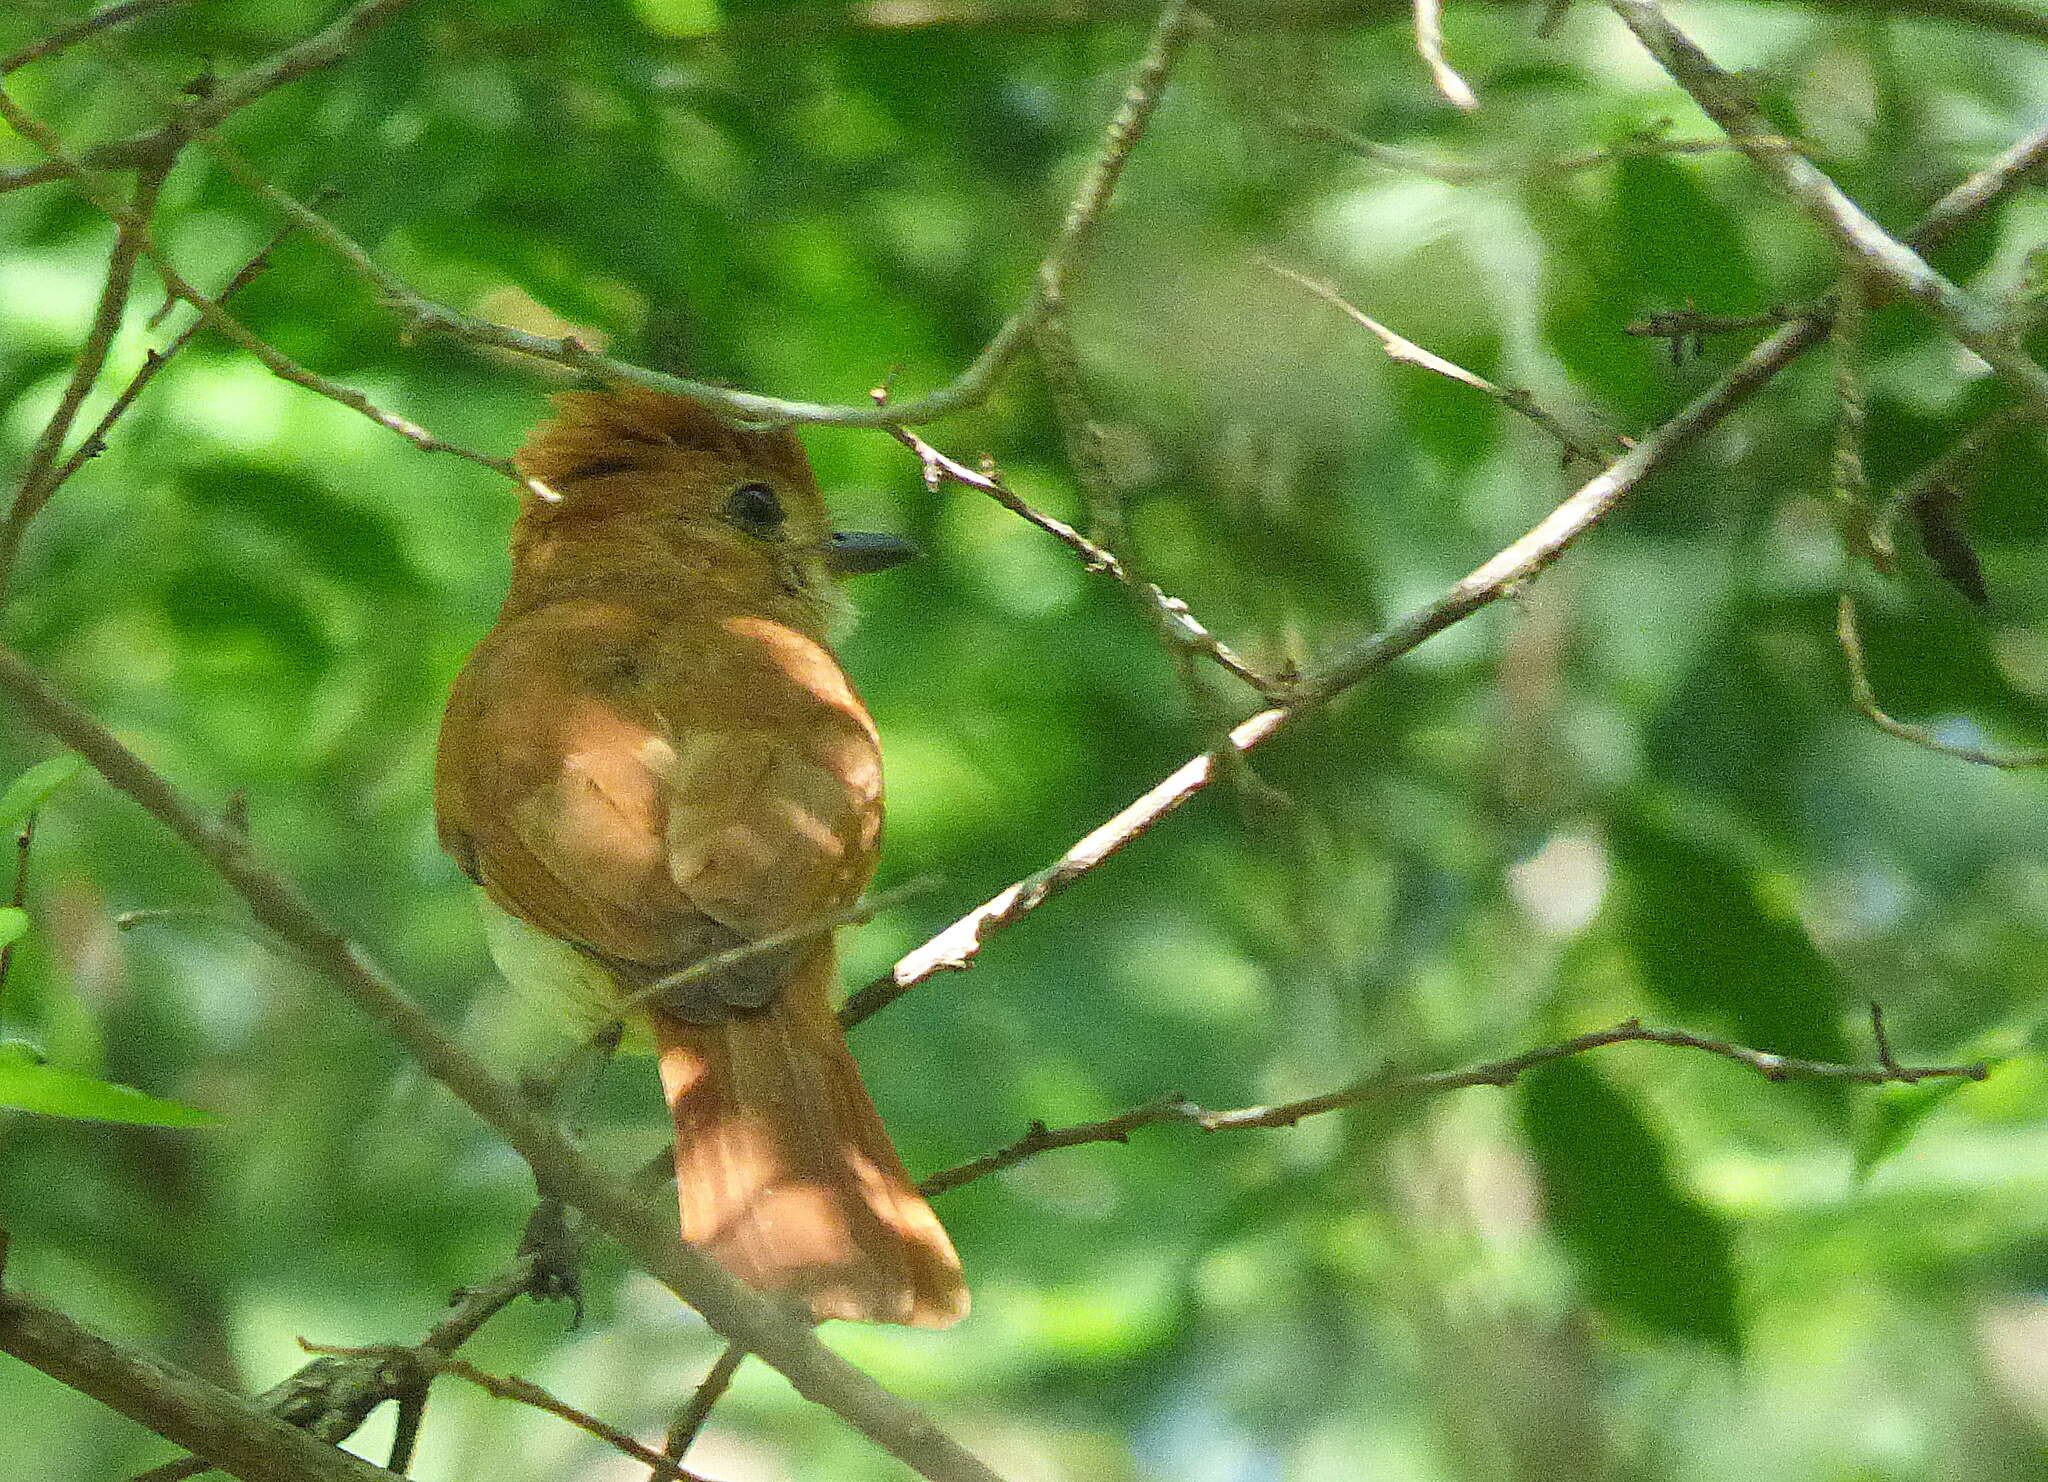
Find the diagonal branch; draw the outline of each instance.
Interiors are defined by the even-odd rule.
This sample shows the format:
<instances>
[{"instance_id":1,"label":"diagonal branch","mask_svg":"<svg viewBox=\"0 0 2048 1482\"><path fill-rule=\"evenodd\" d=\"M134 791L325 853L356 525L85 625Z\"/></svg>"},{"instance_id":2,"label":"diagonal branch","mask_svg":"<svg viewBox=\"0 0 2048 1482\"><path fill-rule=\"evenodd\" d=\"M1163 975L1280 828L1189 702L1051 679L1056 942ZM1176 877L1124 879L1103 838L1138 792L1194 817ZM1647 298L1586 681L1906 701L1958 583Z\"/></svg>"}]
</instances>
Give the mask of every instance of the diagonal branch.
<instances>
[{"instance_id":1,"label":"diagonal branch","mask_svg":"<svg viewBox=\"0 0 2048 1482\"><path fill-rule=\"evenodd\" d=\"M1053 309L1095 236L1133 151L1144 136L1171 74L1206 18L1186 0L1168 0L1119 107L1106 126L1098 151L1067 209L1063 225L1035 271L1032 288L971 364L952 382L920 398L889 405L838 406L766 396L663 373L606 356L574 337L550 338L470 316L429 299L375 261L369 252L326 218L268 182L236 153L209 135L206 119L189 114L177 126L207 149L250 190L341 257L405 322L408 335L443 334L466 343L563 365L616 387L638 386L689 397L739 419L768 424L809 423L873 427L925 423L985 402L1010 362L1030 344L1034 330Z\"/></svg>"},{"instance_id":2,"label":"diagonal branch","mask_svg":"<svg viewBox=\"0 0 2048 1482\"><path fill-rule=\"evenodd\" d=\"M1300 688L1298 699L1256 713L1230 730L1229 745L1242 754L1262 744L1304 714L1371 676L1427 639L1491 604L1545 568L1641 481L1767 386L1780 372L1826 338L1833 307L1825 302L1754 348L1716 383L1560 505L1537 527L1427 605L1323 664ZM1213 753L1192 758L1047 866L1021 879L948 926L850 997L841 1010L843 1022L857 1024L937 973L967 969L989 936L1015 923L1119 852L1215 780L1219 774ZM1994 207L2048 159L2048 125L2018 142L1942 198L1907 239L1937 245Z\"/></svg>"},{"instance_id":3,"label":"diagonal branch","mask_svg":"<svg viewBox=\"0 0 2048 1482\"><path fill-rule=\"evenodd\" d=\"M1811 162L1787 150L1739 84L1668 20L1655 0L1610 0L1610 5L1669 74L1730 137L1782 192L1827 232L1874 283L1927 309L1955 339L1979 356L2042 417L2048 417L2048 373L2022 350L1996 312L1948 280L1905 244L1887 233Z\"/></svg>"},{"instance_id":4,"label":"diagonal branch","mask_svg":"<svg viewBox=\"0 0 2048 1482\"><path fill-rule=\"evenodd\" d=\"M0 1290L0 1349L204 1457L245 1482L390 1482L392 1474L318 1439L203 1378L115 1344L49 1306L14 1290Z\"/></svg>"},{"instance_id":5,"label":"diagonal branch","mask_svg":"<svg viewBox=\"0 0 2048 1482\"><path fill-rule=\"evenodd\" d=\"M216 82L204 96L180 103L171 119L160 128L83 150L79 162L90 169L111 170L141 167L196 133L203 133L268 93L344 60L370 31L390 20L413 0L362 0L323 30L236 75ZM0 192L60 179L70 172L53 160L42 165L0 171Z\"/></svg>"},{"instance_id":6,"label":"diagonal branch","mask_svg":"<svg viewBox=\"0 0 2048 1482\"><path fill-rule=\"evenodd\" d=\"M99 380L114 340L124 320L136 262L145 250L145 239L132 223L147 222L172 161L166 153L140 173L124 218L116 219L116 235L93 318L56 406L33 447L4 522L0 522L0 601L4 599L28 527L63 480L57 464L80 408Z\"/></svg>"},{"instance_id":7,"label":"diagonal branch","mask_svg":"<svg viewBox=\"0 0 2048 1482\"><path fill-rule=\"evenodd\" d=\"M1413 342L1361 311L1326 283L1311 278L1277 262L1265 261L1263 267L1328 303L1377 336L1388 359L1423 369L1471 388L1531 421L1554 439L1575 459L1597 466L1604 465L1615 449L1596 444L1576 433L1540 405L1525 389L1502 387Z\"/></svg>"},{"instance_id":8,"label":"diagonal branch","mask_svg":"<svg viewBox=\"0 0 2048 1482\"><path fill-rule=\"evenodd\" d=\"M491 469L548 501L559 497L547 487L520 474L510 459L483 454L441 438L410 420L377 406L363 393L303 367L243 325L182 275L160 244L150 224L122 201L107 180L68 155L52 130L24 110L4 89L0 89L0 117L44 152L59 169L76 183L81 193L136 241L172 294L197 310L203 322L249 353L274 374L347 407L424 451L449 454Z\"/></svg>"},{"instance_id":9,"label":"diagonal branch","mask_svg":"<svg viewBox=\"0 0 2048 1482\"><path fill-rule=\"evenodd\" d=\"M1852 699L1858 710L1878 728L1903 741L1963 761L2000 770L2030 770L2048 767L2048 753L2000 753L1944 740L1925 728L1896 719L1881 707L1869 677L1866 658L1852 597L1846 591L1839 596L1836 631L1848 674Z\"/></svg>"},{"instance_id":10,"label":"diagonal branch","mask_svg":"<svg viewBox=\"0 0 2048 1482\"><path fill-rule=\"evenodd\" d=\"M62 51L93 35L156 11L183 5L188 0L121 0L62 26L43 38L0 59L0 77Z\"/></svg>"},{"instance_id":11,"label":"diagonal branch","mask_svg":"<svg viewBox=\"0 0 2048 1482\"><path fill-rule=\"evenodd\" d=\"M202 857L241 898L255 919L283 939L491 1127L530 1165L542 1190L576 1207L621 1244L633 1260L698 1311L712 1328L784 1374L800 1394L835 1413L933 1482L996 1482L995 1474L905 1401L819 1343L808 1325L779 1304L737 1281L707 1255L676 1240L672 1219L596 1168L562 1132L446 1035L420 1008L390 984L287 884L255 861L242 834L206 819L102 725L53 691L13 651L0 646L0 686L24 714L74 750Z\"/></svg>"}]
</instances>

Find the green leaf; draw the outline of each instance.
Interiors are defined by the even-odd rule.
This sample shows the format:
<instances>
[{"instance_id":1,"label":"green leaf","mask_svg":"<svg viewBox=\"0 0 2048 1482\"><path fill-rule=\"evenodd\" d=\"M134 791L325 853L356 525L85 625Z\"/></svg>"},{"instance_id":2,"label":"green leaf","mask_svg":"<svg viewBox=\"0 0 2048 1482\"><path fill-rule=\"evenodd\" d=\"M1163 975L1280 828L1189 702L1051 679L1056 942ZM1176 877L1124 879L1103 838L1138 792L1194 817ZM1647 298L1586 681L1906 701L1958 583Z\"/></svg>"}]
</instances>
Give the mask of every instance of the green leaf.
<instances>
[{"instance_id":1,"label":"green leaf","mask_svg":"<svg viewBox=\"0 0 2048 1482\"><path fill-rule=\"evenodd\" d=\"M1868 1178L1881 1164L1903 1149L1929 1115L1970 1082L1957 1079L1945 1079L1910 1085L1891 1085L1880 1088L1877 1094L1865 1098L1860 1105L1854 1148L1857 1177Z\"/></svg>"},{"instance_id":2,"label":"green leaf","mask_svg":"<svg viewBox=\"0 0 2048 1482\"><path fill-rule=\"evenodd\" d=\"M1737 1038L1756 1049L1795 1057L1843 1063L1852 1055L1839 1018L1851 996L1834 965L1817 949L1796 916L1775 898L1757 871L1731 849L1718 846L1701 831L1686 832L1638 818L1617 820L1610 828L1609 845L1617 866L1621 943L1632 954L1643 989L1697 1029L1703 1019L1728 1025ZM1806 1095L1840 1120L1846 1117L1847 1088L1832 1083L1802 1082Z\"/></svg>"},{"instance_id":3,"label":"green leaf","mask_svg":"<svg viewBox=\"0 0 2048 1482\"><path fill-rule=\"evenodd\" d=\"M15 779L0 795L0 829L13 828L36 810L58 789L78 775L84 768L84 760L73 754L65 754L33 765Z\"/></svg>"},{"instance_id":4,"label":"green leaf","mask_svg":"<svg viewBox=\"0 0 2048 1482\"><path fill-rule=\"evenodd\" d=\"M20 940L30 928L30 919L25 911L17 907L0 907L0 949Z\"/></svg>"},{"instance_id":5,"label":"green leaf","mask_svg":"<svg viewBox=\"0 0 2048 1482\"><path fill-rule=\"evenodd\" d=\"M1664 1146L1630 1101L1592 1068L1567 1060L1525 1076L1517 1095L1522 1125L1532 1147L1552 1226L1573 1261L1591 1301L1605 1313L1661 1336L1704 1342L1739 1357L1741 1342L1731 1235L1724 1221L1677 1186L1671 1175Z\"/></svg>"},{"instance_id":6,"label":"green leaf","mask_svg":"<svg viewBox=\"0 0 2048 1482\"><path fill-rule=\"evenodd\" d=\"M19 1040L0 1043L0 1107L65 1118L162 1127L191 1127L217 1125L221 1119L214 1114L147 1095L132 1088L96 1079L43 1062L33 1046Z\"/></svg>"}]
</instances>

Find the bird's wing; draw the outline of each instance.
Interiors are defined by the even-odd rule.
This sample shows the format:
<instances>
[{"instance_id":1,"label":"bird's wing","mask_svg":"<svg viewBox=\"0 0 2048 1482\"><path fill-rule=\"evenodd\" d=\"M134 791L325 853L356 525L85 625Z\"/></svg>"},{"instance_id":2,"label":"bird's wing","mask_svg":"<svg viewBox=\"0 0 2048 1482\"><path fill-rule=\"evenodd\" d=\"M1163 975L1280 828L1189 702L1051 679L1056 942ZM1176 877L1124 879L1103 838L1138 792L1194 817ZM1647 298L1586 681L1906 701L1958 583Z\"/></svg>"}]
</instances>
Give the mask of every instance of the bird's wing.
<instances>
[{"instance_id":1,"label":"bird's wing","mask_svg":"<svg viewBox=\"0 0 2048 1482\"><path fill-rule=\"evenodd\" d=\"M576 943L633 982L651 982L715 952L818 919L856 899L873 868L881 814L879 755L870 722L826 649L780 624L742 617L682 645L642 634L628 663L593 662L588 653L512 627L499 643L510 652L480 655L451 703L438 790L445 839L500 905L543 931ZM747 961L689 988L666 1007L692 1018L765 1002L786 978L798 947Z\"/></svg>"}]
</instances>

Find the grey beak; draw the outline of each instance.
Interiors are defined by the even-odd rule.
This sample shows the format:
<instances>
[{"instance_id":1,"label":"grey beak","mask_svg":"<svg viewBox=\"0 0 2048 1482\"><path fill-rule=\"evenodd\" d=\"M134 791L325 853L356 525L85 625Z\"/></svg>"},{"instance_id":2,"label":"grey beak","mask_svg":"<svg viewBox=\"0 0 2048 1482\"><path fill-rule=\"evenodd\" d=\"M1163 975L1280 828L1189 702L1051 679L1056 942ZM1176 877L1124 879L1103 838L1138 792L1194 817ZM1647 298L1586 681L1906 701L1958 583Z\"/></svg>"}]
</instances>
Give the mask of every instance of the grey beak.
<instances>
[{"instance_id":1,"label":"grey beak","mask_svg":"<svg viewBox=\"0 0 2048 1482\"><path fill-rule=\"evenodd\" d=\"M850 576L882 571L903 563L919 554L917 547L907 540L887 534L859 532L835 532L831 537L827 554L827 565L835 576Z\"/></svg>"}]
</instances>

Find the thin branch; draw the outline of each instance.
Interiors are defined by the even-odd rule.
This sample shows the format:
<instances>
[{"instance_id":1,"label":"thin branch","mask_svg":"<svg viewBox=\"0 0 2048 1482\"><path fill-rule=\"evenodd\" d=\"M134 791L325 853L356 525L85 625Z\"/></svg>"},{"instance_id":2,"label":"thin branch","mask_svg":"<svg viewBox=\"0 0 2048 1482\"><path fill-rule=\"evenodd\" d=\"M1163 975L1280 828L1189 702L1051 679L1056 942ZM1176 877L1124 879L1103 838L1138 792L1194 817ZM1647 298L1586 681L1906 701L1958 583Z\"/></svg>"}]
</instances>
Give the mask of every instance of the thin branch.
<instances>
[{"instance_id":1,"label":"thin branch","mask_svg":"<svg viewBox=\"0 0 2048 1482\"><path fill-rule=\"evenodd\" d=\"M442 439L407 419L378 407L364 394L302 366L253 333L182 276L161 247L148 223L128 209L102 178L65 153L53 131L24 111L6 91L0 88L0 117L43 151L95 206L133 234L170 292L196 309L205 323L248 352L274 374L336 402L409 441L423 451L449 454L486 467L547 500L558 498L549 488L520 474L510 459L487 455Z\"/></svg>"},{"instance_id":2,"label":"thin branch","mask_svg":"<svg viewBox=\"0 0 2048 1482\"><path fill-rule=\"evenodd\" d=\"M2048 767L2048 753L2001 754L1962 744L1945 741L1924 728L1895 719L1881 708L1869 679L1867 665L1852 598L1845 592L1839 597L1836 633L1847 667L1852 697L1858 710L1882 731L1925 749L1971 763L2003 770L2027 770Z\"/></svg>"},{"instance_id":3,"label":"thin branch","mask_svg":"<svg viewBox=\"0 0 2048 1482\"><path fill-rule=\"evenodd\" d=\"M1330 285L1276 262L1261 259L1261 266L1330 304L1376 335L1389 359L1423 369L1474 389L1536 424L1576 459L1603 467L1614 452L1625 449L1626 443L1617 437L1609 447L1582 438L1536 402L1528 391L1517 388L1504 388L1403 337L1351 304Z\"/></svg>"},{"instance_id":4,"label":"thin branch","mask_svg":"<svg viewBox=\"0 0 2048 1482\"><path fill-rule=\"evenodd\" d=\"M1448 101L1461 110L1470 111L1478 108L1478 99L1461 75L1451 67L1445 56L1442 23L1443 0L1413 0L1413 25L1416 49L1425 63L1438 90Z\"/></svg>"},{"instance_id":5,"label":"thin branch","mask_svg":"<svg viewBox=\"0 0 2048 1482\"><path fill-rule=\"evenodd\" d=\"M686 968L667 975L621 999L618 1006L624 1010L695 985L747 961L779 951L784 947L830 935L843 926L865 923L905 901L933 891L939 881L927 875L885 892L880 892L846 907L699 959Z\"/></svg>"},{"instance_id":6,"label":"thin branch","mask_svg":"<svg viewBox=\"0 0 2048 1482\"><path fill-rule=\"evenodd\" d=\"M978 490L1069 547L1090 571L1100 572L1136 591L1152 606L1173 642L1208 658L1269 700L1283 699L1290 691L1286 681L1261 674L1203 626L1183 601L1134 576L1117 555L1060 520L1037 509L1008 487L993 469L975 470L948 456L902 426L890 424L884 429L919 458L927 486L935 489L945 480Z\"/></svg>"},{"instance_id":7,"label":"thin branch","mask_svg":"<svg viewBox=\"0 0 2048 1482\"><path fill-rule=\"evenodd\" d=\"M1488 161L1460 159L1377 142L1325 121L1283 110L1269 115L1275 123L1295 134L1339 149L1386 168L1425 176L1455 186L1502 180L1536 180L1596 168L1622 159L1733 152L1738 146L1726 138L1663 138L1660 130L1670 127L1670 120L1611 145L1584 149L1548 159ZM1797 147L1794 141L1784 140L1785 147Z\"/></svg>"},{"instance_id":8,"label":"thin branch","mask_svg":"<svg viewBox=\"0 0 2048 1482\"><path fill-rule=\"evenodd\" d=\"M1258 673L1193 618L1189 607L1140 575L1128 538L1121 498L1108 470L1100 428L1091 415L1076 348L1063 304L1057 303L1038 328L1035 340L1037 357L1072 471L1090 517L1092 545L1114 561L1113 569L1091 561L1090 569L1111 570L1163 648L1197 725L1210 740L1212 753L1227 754L1228 711L1206 681L1197 661L1207 658L1244 680L1269 701L1283 696L1284 686ZM1240 768L1239 782L1249 782L1249 768Z\"/></svg>"},{"instance_id":9,"label":"thin branch","mask_svg":"<svg viewBox=\"0 0 2048 1482\"><path fill-rule=\"evenodd\" d=\"M203 317L194 319L162 348L148 351L142 364L109 406L93 429L51 477L49 493L53 493L90 461L105 450L111 430L151 382L196 336L205 323ZM288 226L274 235L212 298L216 305L224 305L266 269L272 254L294 230Z\"/></svg>"},{"instance_id":10,"label":"thin branch","mask_svg":"<svg viewBox=\"0 0 2048 1482\"><path fill-rule=\"evenodd\" d=\"M671 1462L679 1464L708 1420L712 1410L726 1392L746 1356L744 1349L730 1344L723 1351L669 1428L664 1445L664 1455Z\"/></svg>"},{"instance_id":11,"label":"thin branch","mask_svg":"<svg viewBox=\"0 0 2048 1482\"><path fill-rule=\"evenodd\" d=\"M1878 1065L1860 1066L1787 1057L1714 1038L1646 1026L1635 1020L1466 1069L1419 1074L1381 1074L1363 1079L1337 1091L1274 1105L1211 1111L1173 1093L1103 1120L1056 1129L1034 1122L1024 1136L1001 1149L927 1178L919 1189L931 1198L1053 1150L1103 1142L1125 1143L1139 1129L1162 1124L1189 1125L1208 1132L1292 1126L1307 1117L1376 1101L1437 1094L1479 1086L1506 1087L1537 1066L1618 1044L1645 1043L1700 1051L1733 1061L1774 1082L1809 1079L1868 1084L1911 1083L1938 1078L1984 1080L1990 1072L1986 1063L1908 1066L1895 1061L1883 1032L1881 1012L1873 1008L1873 1029L1878 1045Z\"/></svg>"},{"instance_id":12,"label":"thin branch","mask_svg":"<svg viewBox=\"0 0 2048 1482\"><path fill-rule=\"evenodd\" d=\"M418 1367L426 1377L445 1374L465 1380L495 1397L532 1407L561 1418L605 1442L631 1459L651 1468L655 1476L679 1482L699 1482L690 1472L610 1424L571 1405L535 1383L518 1377L494 1375L461 1360L400 1347L349 1347L301 1342L301 1346L311 1353L398 1367Z\"/></svg>"},{"instance_id":13,"label":"thin branch","mask_svg":"<svg viewBox=\"0 0 2048 1482\"><path fill-rule=\"evenodd\" d=\"M336 1446L351 1437L379 1406L417 1388L419 1370L370 1361L317 1357L265 1392L259 1401L266 1411ZM544 1212L555 1207L544 1201L529 1221L514 1261L496 1277L457 1292L447 1310L410 1351L434 1358L451 1356L494 1316L524 1295L538 1301L575 1296L564 1288L563 1271L572 1267L577 1239L558 1218L548 1221ZM209 1469L207 1461L189 1457L166 1462L132 1478L130 1482L178 1482Z\"/></svg>"},{"instance_id":14,"label":"thin branch","mask_svg":"<svg viewBox=\"0 0 2048 1482\"><path fill-rule=\"evenodd\" d=\"M0 59L0 77L63 50L89 37L138 17L184 4L189 0L122 0L58 28L46 37Z\"/></svg>"},{"instance_id":15,"label":"thin branch","mask_svg":"<svg viewBox=\"0 0 2048 1482\"><path fill-rule=\"evenodd\" d=\"M1144 135L1166 85L1188 43L1207 21L1187 0L1171 0L1162 11L1118 110L1107 124L1099 150L1067 210L1061 230L1038 265L1031 290L970 365L954 381L920 398L890 405L841 406L777 398L662 373L605 356L574 337L550 338L477 318L430 300L376 262L369 252L324 217L271 184L230 149L209 135L203 122L187 118L179 127L213 153L245 186L336 253L401 316L409 336L443 334L463 342L563 365L615 387L639 386L691 398L739 419L762 424L813 423L873 427L923 423L982 403L1066 287L1101 222L1132 153Z\"/></svg>"},{"instance_id":16,"label":"thin branch","mask_svg":"<svg viewBox=\"0 0 2048 1482\"><path fill-rule=\"evenodd\" d=\"M784 1306L737 1281L705 1253L675 1239L672 1212L655 1208L597 1169L561 1130L533 1109L516 1089L498 1080L376 971L281 879L259 866L241 834L205 818L101 724L53 691L12 651L0 645L0 690L12 696L20 712L68 745L202 857L243 900L254 917L289 944L484 1121L529 1164L542 1191L576 1207L621 1244L635 1262L700 1312L712 1329L783 1373L800 1394L838 1415L933 1482L994 1482L996 1474L939 1430L917 1409L829 1350Z\"/></svg>"},{"instance_id":17,"label":"thin branch","mask_svg":"<svg viewBox=\"0 0 2048 1482\"><path fill-rule=\"evenodd\" d=\"M1940 274L1906 244L1888 234L1810 161L1783 148L1736 79L1722 69L1669 21L1655 0L1609 0L1612 7L1664 69L1741 148L1764 174L1817 224L1880 285L1926 309L1959 341L1991 367L2039 416L2048 417L2048 374L2011 337L1998 314Z\"/></svg>"},{"instance_id":18,"label":"thin branch","mask_svg":"<svg viewBox=\"0 0 2048 1482\"><path fill-rule=\"evenodd\" d=\"M951 31L975 38L997 32L1057 32L1144 21L1153 11L1141 0L874 0L855 0L841 4L745 11L730 16L720 30L668 43L685 54L708 46L802 42L852 32L912 33L922 31ZM1928 21L1979 28L2033 41L2048 41L2048 15L2020 0L1807 0L1797 9ZM1347 32L1376 28L1409 17L1413 0L1270 0L1255 7L1230 8L1229 24L1238 33ZM1528 9L1522 0L1494 0L1495 8Z\"/></svg>"},{"instance_id":19,"label":"thin branch","mask_svg":"<svg viewBox=\"0 0 2048 1482\"><path fill-rule=\"evenodd\" d=\"M0 602L4 599L27 527L58 487L57 461L82 404L96 384L125 316L135 265L145 246L145 237L130 222L147 222L172 161L167 153L139 174L125 219L117 219L116 234L95 312L58 402L31 451L4 523L0 523Z\"/></svg>"},{"instance_id":20,"label":"thin branch","mask_svg":"<svg viewBox=\"0 0 2048 1482\"><path fill-rule=\"evenodd\" d=\"M1078 355L1063 301L1055 300L1034 335L1036 354L1070 464L1089 519L1089 540L1103 552L1127 550L1128 534L1122 501L1104 454L1101 428L1091 415L1082 381Z\"/></svg>"},{"instance_id":21,"label":"thin branch","mask_svg":"<svg viewBox=\"0 0 2048 1482\"><path fill-rule=\"evenodd\" d=\"M1230 745L1240 753L1252 750L1321 704L1370 677L1422 642L1498 600L1544 569L1636 486L1768 385L1778 374L1825 338L1832 307L1826 303L1756 346L1717 382L1552 511L1538 526L1431 602L1330 660L1301 685L1297 698L1254 715L1231 729ZM1192 758L1114 816L1086 834L1054 862L1022 878L942 930L850 997L841 1010L842 1023L859 1023L937 973L966 970L991 935L1014 924L1150 830L1218 777L1214 756L1207 753ZM2048 126L2023 139L1941 199L1907 241L1942 241L2008 196L2048 155Z\"/></svg>"},{"instance_id":22,"label":"thin branch","mask_svg":"<svg viewBox=\"0 0 2048 1482\"><path fill-rule=\"evenodd\" d=\"M1836 411L1828 473L1828 495L1846 550L1855 559L1886 575L1894 571L1893 549L1875 517L1864 455L1867 401L1863 356L1866 301L1854 258L1845 258L1844 286L1836 295L1837 309L1830 332Z\"/></svg>"},{"instance_id":23,"label":"thin branch","mask_svg":"<svg viewBox=\"0 0 2048 1482\"><path fill-rule=\"evenodd\" d=\"M1771 329L1804 317L1812 311L1774 305L1759 313L1738 315L1705 313L1692 308L1657 312L1623 326L1623 333L1637 337L1682 340Z\"/></svg>"},{"instance_id":24,"label":"thin branch","mask_svg":"<svg viewBox=\"0 0 2048 1482\"><path fill-rule=\"evenodd\" d=\"M412 0L363 0L321 31L234 76L216 81L204 96L179 102L172 118L157 129L87 148L77 161L90 170L114 170L142 167L196 133L203 133L272 91L344 60L368 34L410 4ZM0 192L60 179L70 172L53 158L47 164L0 171Z\"/></svg>"},{"instance_id":25,"label":"thin branch","mask_svg":"<svg viewBox=\"0 0 2048 1482\"><path fill-rule=\"evenodd\" d=\"M2000 438L2035 421L2028 407L2007 407L1980 420L1951 446L1896 489L1887 500L1878 523L1879 530L1894 541L1897 521L1928 499L1961 486L1975 466Z\"/></svg>"}]
</instances>

